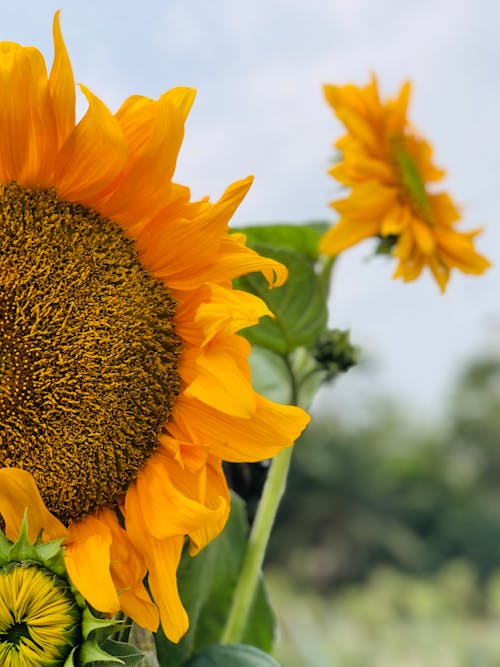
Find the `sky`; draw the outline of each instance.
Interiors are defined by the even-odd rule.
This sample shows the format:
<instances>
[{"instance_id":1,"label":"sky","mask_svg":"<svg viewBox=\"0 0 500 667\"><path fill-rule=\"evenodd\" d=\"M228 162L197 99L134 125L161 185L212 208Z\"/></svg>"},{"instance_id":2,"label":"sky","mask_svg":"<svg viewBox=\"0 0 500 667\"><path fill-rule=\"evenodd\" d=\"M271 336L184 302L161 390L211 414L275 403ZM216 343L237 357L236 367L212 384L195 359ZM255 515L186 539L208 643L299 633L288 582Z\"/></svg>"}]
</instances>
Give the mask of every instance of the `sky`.
<instances>
[{"instance_id":1,"label":"sky","mask_svg":"<svg viewBox=\"0 0 500 667\"><path fill-rule=\"evenodd\" d=\"M131 93L154 97L179 84L199 90L178 161L176 180L191 187L194 198L209 194L215 200L231 182L253 173L256 182L235 217L234 224L322 220L334 223L335 217L328 204L339 192L326 172L332 156L332 144L343 131L323 99L323 83L365 85L371 72L377 73L383 95L393 96L404 80L412 80L411 121L434 144L436 163L447 170L446 187L464 210L463 230L484 227L477 246L495 265L484 277L454 275L443 297L430 277L408 284L390 279L395 265L384 258L372 258L370 241L344 253L336 266L331 301L331 326L351 329L353 340L364 348L364 364L319 396L318 410L346 406L355 413L380 394L396 395L424 419L435 417L447 400L451 383L467 360L489 351L500 353L500 297L498 265L500 258L500 127L500 83L497 71L500 60L500 4L494 0L423 0L398 3L385 0L254 0L245 3L232 0L144 0L140 3L119 0L1 2L0 39L35 45L52 61L51 16L60 7L61 23L77 81L85 84L114 111ZM80 98L80 113L86 107Z\"/></svg>"}]
</instances>

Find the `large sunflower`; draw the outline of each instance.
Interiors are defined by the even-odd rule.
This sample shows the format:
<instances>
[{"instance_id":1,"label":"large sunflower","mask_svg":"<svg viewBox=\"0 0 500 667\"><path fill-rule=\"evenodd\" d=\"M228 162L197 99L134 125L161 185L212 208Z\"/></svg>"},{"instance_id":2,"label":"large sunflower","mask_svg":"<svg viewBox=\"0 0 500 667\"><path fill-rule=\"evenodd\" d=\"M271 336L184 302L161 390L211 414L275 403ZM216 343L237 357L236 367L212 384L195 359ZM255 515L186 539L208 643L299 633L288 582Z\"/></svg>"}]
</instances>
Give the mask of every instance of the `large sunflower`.
<instances>
[{"instance_id":1,"label":"large sunflower","mask_svg":"<svg viewBox=\"0 0 500 667\"><path fill-rule=\"evenodd\" d=\"M432 149L428 142L416 135L406 117L411 84L404 84L397 98L384 102L380 99L376 78L372 77L371 82L364 88L353 85L338 86L326 85L324 89L327 100L349 132L334 144L341 153L341 160L333 166L329 173L341 183L352 189L347 197L333 201L331 206L340 214L340 219L325 236L322 243L322 251L333 256L368 237L380 237L399 261L394 276L409 281L416 279L426 266L430 269L441 290L445 290L451 269L457 268L466 273L481 274L490 266L489 262L475 251L473 241L479 231L461 232L454 228L460 217L459 210L447 193L434 191L429 185L441 179L445 174L432 163Z\"/></svg>"},{"instance_id":2,"label":"large sunflower","mask_svg":"<svg viewBox=\"0 0 500 667\"><path fill-rule=\"evenodd\" d=\"M272 403L253 391L248 362L249 344L236 333L269 312L261 300L232 288L232 278L260 270L272 286L286 280L285 267L246 248L243 235L228 233L228 222L250 186L251 178L232 184L217 202L190 202L188 189L171 181L194 91L176 87L155 101L138 95L128 98L115 115L85 87L80 86L88 102L88 113L75 125L75 85L57 16L54 21L55 56L49 76L40 51L8 42L0 43L0 506L8 538L16 539L26 506L33 540L41 529L45 540L66 537L65 563L75 586L96 609L111 614L121 610L141 625L154 631L160 620L167 635L176 642L189 624L177 592L176 570L187 534L193 555L222 530L228 514L229 496L220 461L253 461L269 457L293 442L309 419L301 409ZM142 585L147 572L152 599Z\"/></svg>"}]
</instances>

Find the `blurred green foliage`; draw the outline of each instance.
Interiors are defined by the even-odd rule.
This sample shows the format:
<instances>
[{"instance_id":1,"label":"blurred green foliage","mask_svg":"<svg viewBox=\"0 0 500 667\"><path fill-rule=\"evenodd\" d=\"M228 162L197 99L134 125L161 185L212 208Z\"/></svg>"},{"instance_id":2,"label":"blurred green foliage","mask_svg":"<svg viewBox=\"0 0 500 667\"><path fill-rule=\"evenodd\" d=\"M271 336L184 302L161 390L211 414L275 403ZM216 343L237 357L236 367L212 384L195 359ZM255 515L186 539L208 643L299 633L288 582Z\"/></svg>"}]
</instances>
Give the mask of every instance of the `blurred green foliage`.
<instances>
[{"instance_id":1,"label":"blurred green foliage","mask_svg":"<svg viewBox=\"0 0 500 667\"><path fill-rule=\"evenodd\" d=\"M286 495L283 501L269 550L268 562L284 566L297 582L311 584L324 593L344 582L366 579L373 569L387 563L409 573L426 574L437 572L450 559L461 558L470 564L481 584L500 566L500 360L482 359L469 364L457 383L445 423L435 427L415 421L395 404L381 401L370 409L370 417L357 427L347 426L332 416L317 417L297 445Z\"/></svg>"},{"instance_id":2,"label":"blurred green foliage","mask_svg":"<svg viewBox=\"0 0 500 667\"><path fill-rule=\"evenodd\" d=\"M500 573L490 578L481 594L478 589L474 567L462 560L449 562L434 574L423 577L403 573L387 566L375 568L365 582L347 585L329 595L319 595L292 584L285 573L272 569L265 573L278 618L279 639L275 649L275 657L287 667L497 667L500 663L500 646L498 630L500 623Z\"/></svg>"}]
</instances>

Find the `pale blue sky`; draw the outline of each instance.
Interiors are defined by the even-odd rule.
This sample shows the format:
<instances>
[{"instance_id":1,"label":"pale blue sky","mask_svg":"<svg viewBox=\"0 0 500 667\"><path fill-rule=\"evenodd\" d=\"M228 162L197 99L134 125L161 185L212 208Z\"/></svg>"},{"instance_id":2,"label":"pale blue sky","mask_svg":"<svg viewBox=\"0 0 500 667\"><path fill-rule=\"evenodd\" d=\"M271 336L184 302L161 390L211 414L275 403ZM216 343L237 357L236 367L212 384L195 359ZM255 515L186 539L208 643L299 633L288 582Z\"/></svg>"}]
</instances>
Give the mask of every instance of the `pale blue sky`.
<instances>
[{"instance_id":1,"label":"pale blue sky","mask_svg":"<svg viewBox=\"0 0 500 667\"><path fill-rule=\"evenodd\" d=\"M194 195L219 196L227 184L252 172L256 182L235 219L237 223L334 218L326 204L335 196L335 185L326 174L331 144L341 131L322 98L321 83L366 82L371 70L377 72L383 91L391 95L407 77L414 82L411 120L435 145L437 163L449 171L448 187L465 209L464 228L486 227L478 246L498 265L500 258L500 215L497 195L500 191L500 39L500 4L494 0L426 0L398 3L387 0L255 0L245 3L234 0L143 0L142 4L120 0L39 2L2 2L0 38L38 46L52 60L51 26L54 10L62 8L62 27L78 81L85 83L114 110L129 94L138 93L155 97L175 84L197 87L198 98L187 126L186 137L178 165L177 180L191 187ZM361 404L362 396L391 390L424 411L434 412L462 361L487 346L500 349L500 281L497 267L481 278L455 276L443 298L429 278L407 285L391 280L392 264L381 259L370 260L370 243L344 254L335 276L332 325L352 328L353 336L379 364L377 374L365 377L353 373L332 392L323 395L320 403Z\"/></svg>"}]
</instances>

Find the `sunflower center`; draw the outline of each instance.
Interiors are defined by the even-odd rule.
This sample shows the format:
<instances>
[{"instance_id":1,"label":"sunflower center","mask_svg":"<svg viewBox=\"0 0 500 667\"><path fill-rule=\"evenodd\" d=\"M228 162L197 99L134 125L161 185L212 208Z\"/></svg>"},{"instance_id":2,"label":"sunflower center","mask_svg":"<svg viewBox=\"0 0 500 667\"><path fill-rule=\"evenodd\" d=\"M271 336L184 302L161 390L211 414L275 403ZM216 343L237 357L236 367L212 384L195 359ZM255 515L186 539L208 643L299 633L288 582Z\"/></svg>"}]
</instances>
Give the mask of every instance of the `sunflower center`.
<instances>
[{"instance_id":1,"label":"sunflower center","mask_svg":"<svg viewBox=\"0 0 500 667\"><path fill-rule=\"evenodd\" d=\"M142 267L133 244L116 224L81 206L58 199L54 191L24 188L14 183L0 187L0 467L21 467L33 474L47 507L65 523L82 517L105 505L112 505L122 496L158 443L158 435L169 415L181 385L177 367L181 344L173 325L175 305L165 286Z\"/></svg>"},{"instance_id":2,"label":"sunflower center","mask_svg":"<svg viewBox=\"0 0 500 667\"><path fill-rule=\"evenodd\" d=\"M429 224L432 224L432 215L426 188L417 165L412 157L404 147L402 139L394 139L392 142L392 150L400 175L403 186L408 196L409 201L416 214Z\"/></svg>"},{"instance_id":3,"label":"sunflower center","mask_svg":"<svg viewBox=\"0 0 500 667\"><path fill-rule=\"evenodd\" d=\"M51 666L62 665L73 647L80 642L80 612L67 583L57 577L52 573L39 566L14 563L0 569L0 665L12 666L35 667L40 664Z\"/></svg>"}]
</instances>

